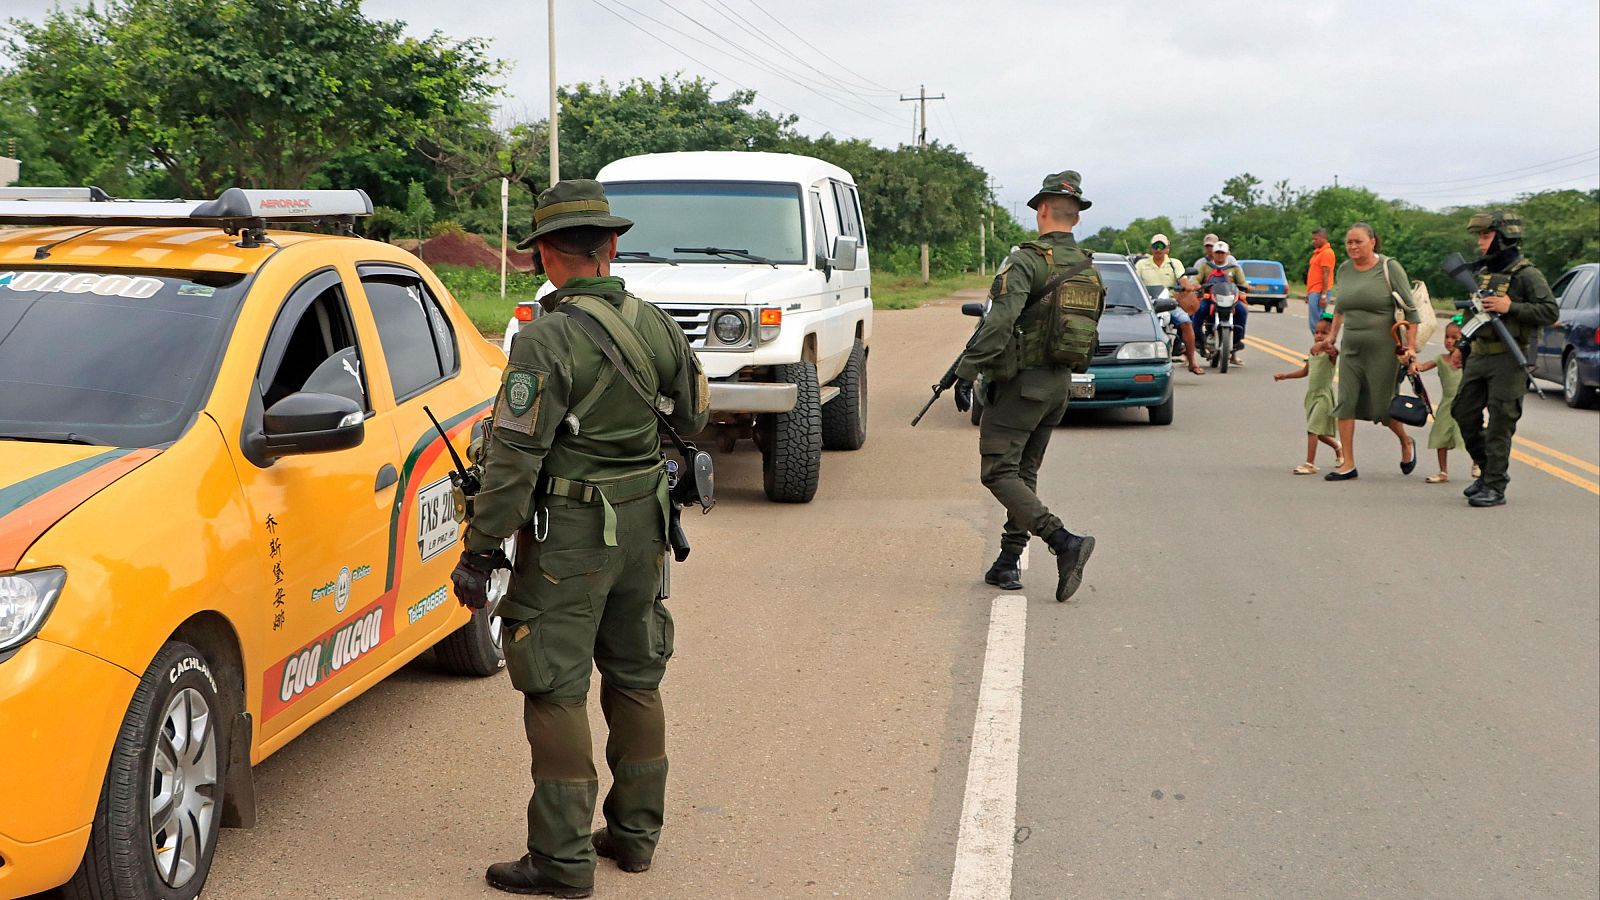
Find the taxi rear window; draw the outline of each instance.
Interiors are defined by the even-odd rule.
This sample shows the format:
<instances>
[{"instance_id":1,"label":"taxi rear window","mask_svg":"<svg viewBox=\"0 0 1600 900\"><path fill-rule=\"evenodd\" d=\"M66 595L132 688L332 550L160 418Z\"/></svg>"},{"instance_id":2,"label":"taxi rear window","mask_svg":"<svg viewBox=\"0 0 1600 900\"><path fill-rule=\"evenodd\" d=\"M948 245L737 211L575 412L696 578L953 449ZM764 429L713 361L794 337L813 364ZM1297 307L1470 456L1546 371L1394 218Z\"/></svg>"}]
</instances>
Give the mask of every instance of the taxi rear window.
<instances>
[{"instance_id":1,"label":"taxi rear window","mask_svg":"<svg viewBox=\"0 0 1600 900\"><path fill-rule=\"evenodd\" d=\"M207 273L147 273L124 270L37 270L0 268L0 439L51 441L130 447L158 446L178 439L209 391L223 343L244 292L244 276Z\"/></svg>"}]
</instances>

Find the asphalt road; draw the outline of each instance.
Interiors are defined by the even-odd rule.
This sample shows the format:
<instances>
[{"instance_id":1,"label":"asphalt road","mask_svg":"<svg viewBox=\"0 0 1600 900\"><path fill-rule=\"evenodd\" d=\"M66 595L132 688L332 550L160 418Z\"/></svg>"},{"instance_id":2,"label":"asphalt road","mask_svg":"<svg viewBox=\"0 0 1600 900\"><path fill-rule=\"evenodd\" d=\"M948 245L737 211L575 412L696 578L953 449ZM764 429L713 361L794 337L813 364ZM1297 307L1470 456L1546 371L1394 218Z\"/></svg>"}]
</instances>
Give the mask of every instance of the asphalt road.
<instances>
[{"instance_id":1,"label":"asphalt road","mask_svg":"<svg viewBox=\"0 0 1600 900\"><path fill-rule=\"evenodd\" d=\"M1141 411L1068 416L1040 476L1045 500L1100 542L1077 600L1053 603L1053 559L1035 542L1023 600L1002 601L978 578L994 552L1001 515L977 480L976 431L946 401L913 432L906 423L971 327L949 300L918 310L878 314L871 361L872 420L866 449L827 455L815 503L780 507L761 499L758 455L747 446L718 460L721 503L713 515L688 521L695 554L674 576L678 650L665 685L672 763L667 824L654 869L639 876L600 866L596 896L682 898L949 897L960 832L975 803L1013 801L1016 816L989 820L1015 864L980 847L967 859L1002 880L972 896L1063 897L1596 897L1600 832L1600 414L1530 397L1507 508L1471 511L1460 496L1469 463L1457 453L1450 485L1424 485L1433 457L1404 478L1394 438L1374 425L1357 428L1362 478L1337 485L1288 473L1303 458L1303 382L1272 383L1271 372L1294 367L1257 345L1229 375L1179 376L1176 424L1150 427ZM469 682L437 674L425 656L256 768L262 820L253 831L225 831L205 897L449 898L486 896L484 866L520 855L529 780L518 698L503 677ZM1283 315L1254 315L1254 333L1288 350L1307 345L1302 305ZM1020 743L1003 738L969 755L973 732L995 733L990 700L1019 712ZM1010 663L986 655L1001 608L1024 619ZM1009 759L1016 776L969 780L969 757Z\"/></svg>"}]
</instances>

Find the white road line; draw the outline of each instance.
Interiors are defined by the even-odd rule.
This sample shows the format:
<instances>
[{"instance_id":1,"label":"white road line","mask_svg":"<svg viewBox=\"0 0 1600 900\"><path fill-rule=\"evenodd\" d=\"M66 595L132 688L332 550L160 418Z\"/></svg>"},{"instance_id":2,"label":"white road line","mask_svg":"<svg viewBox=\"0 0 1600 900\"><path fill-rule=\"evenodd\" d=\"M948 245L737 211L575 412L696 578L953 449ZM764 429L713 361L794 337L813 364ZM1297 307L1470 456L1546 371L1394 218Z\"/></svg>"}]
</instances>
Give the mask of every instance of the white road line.
<instances>
[{"instance_id":1,"label":"white road line","mask_svg":"<svg viewBox=\"0 0 1600 900\"><path fill-rule=\"evenodd\" d=\"M992 604L984 666L972 737L968 771L950 893L951 900L999 900L1010 897L1013 864L1027 603L1027 597L1013 594L997 596Z\"/></svg>"}]
</instances>

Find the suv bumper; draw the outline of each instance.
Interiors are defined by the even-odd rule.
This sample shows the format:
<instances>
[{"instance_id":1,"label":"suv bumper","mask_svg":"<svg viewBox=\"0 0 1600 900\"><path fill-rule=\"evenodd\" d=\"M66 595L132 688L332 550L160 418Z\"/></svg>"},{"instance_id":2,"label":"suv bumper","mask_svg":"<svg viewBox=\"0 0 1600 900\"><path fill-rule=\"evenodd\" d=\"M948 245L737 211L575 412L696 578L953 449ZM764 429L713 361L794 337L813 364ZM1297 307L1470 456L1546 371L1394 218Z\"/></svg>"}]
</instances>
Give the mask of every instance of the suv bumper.
<instances>
[{"instance_id":1,"label":"suv bumper","mask_svg":"<svg viewBox=\"0 0 1600 900\"><path fill-rule=\"evenodd\" d=\"M736 413L776 413L787 412L793 409L798 399L798 385L782 383L729 382L710 382L710 407L713 412Z\"/></svg>"}]
</instances>

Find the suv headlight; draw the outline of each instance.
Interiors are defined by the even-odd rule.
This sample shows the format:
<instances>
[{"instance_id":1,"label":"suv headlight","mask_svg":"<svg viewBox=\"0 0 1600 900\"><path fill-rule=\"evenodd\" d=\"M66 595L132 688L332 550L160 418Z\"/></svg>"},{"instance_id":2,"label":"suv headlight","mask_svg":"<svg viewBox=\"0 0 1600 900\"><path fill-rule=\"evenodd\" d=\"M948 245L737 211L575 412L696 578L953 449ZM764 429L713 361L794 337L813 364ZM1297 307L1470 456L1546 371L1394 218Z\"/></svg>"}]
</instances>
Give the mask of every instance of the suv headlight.
<instances>
[{"instance_id":1,"label":"suv headlight","mask_svg":"<svg viewBox=\"0 0 1600 900\"><path fill-rule=\"evenodd\" d=\"M729 310L714 312L711 322L712 332L718 342L727 345L736 345L744 342L749 330L746 318L738 312Z\"/></svg>"},{"instance_id":2,"label":"suv headlight","mask_svg":"<svg viewBox=\"0 0 1600 900\"><path fill-rule=\"evenodd\" d=\"M1128 342L1121 345L1115 355L1115 359L1124 360L1159 359L1165 354L1165 346L1159 342L1147 342Z\"/></svg>"},{"instance_id":3,"label":"suv headlight","mask_svg":"<svg viewBox=\"0 0 1600 900\"><path fill-rule=\"evenodd\" d=\"M0 651L12 649L29 639L39 630L58 596L66 579L66 571L60 567L0 576Z\"/></svg>"}]
</instances>

